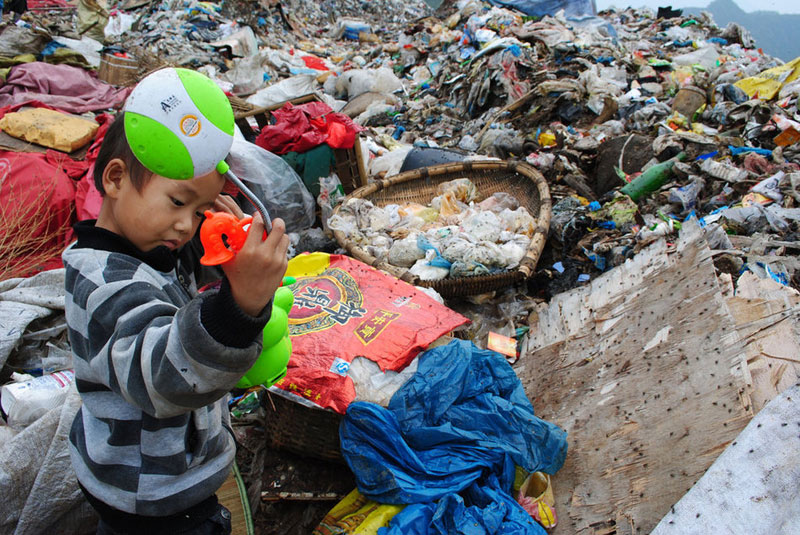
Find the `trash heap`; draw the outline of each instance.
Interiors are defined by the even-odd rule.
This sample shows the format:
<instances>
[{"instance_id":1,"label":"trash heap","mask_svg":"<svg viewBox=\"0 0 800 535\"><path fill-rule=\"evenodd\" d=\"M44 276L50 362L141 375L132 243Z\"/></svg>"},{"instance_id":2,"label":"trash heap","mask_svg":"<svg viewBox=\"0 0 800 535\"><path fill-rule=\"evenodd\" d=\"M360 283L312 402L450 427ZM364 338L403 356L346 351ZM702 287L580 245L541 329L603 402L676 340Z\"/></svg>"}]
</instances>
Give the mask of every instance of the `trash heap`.
<instances>
[{"instance_id":1,"label":"trash heap","mask_svg":"<svg viewBox=\"0 0 800 535\"><path fill-rule=\"evenodd\" d=\"M796 264L785 256L797 230L799 120L797 106L799 61L784 63L761 52L746 29L734 23L720 29L707 15L693 19L675 11L626 10L589 14L563 12L538 17L476 0L461 0L433 10L423 2L264 2L255 9L245 2L165 2L144 5L131 0L109 12L105 42L123 47L150 68L166 64L199 69L252 106L272 106L313 91L334 110L343 112L368 129L361 136L369 158L369 178L395 175L413 147L452 149L447 159L486 157L523 160L539 169L548 180L555 199L548 246L539 265L539 295L546 297L620 264L659 236L672 236L687 218L696 217L715 237L720 267L734 274L747 269L797 287ZM67 31L64 11L40 11L23 16L34 28L10 27L5 31L40 36L40 47L47 43L40 28L48 29L60 45L87 51L91 39ZM620 190L654 165L671 161L644 189L621 196Z\"/></svg>"},{"instance_id":2,"label":"trash heap","mask_svg":"<svg viewBox=\"0 0 800 535\"><path fill-rule=\"evenodd\" d=\"M544 174L554 200L547 244L527 285L447 304L473 320L461 335L484 347L489 333L500 333L518 344L505 354L514 363L541 301L585 283L632 258L660 237L671 245L686 222L695 219L705 230L717 271L735 279L746 273L800 290L800 108L800 58L785 63L762 52L742 25L717 26L708 15L692 18L670 9L591 12L589 2L552 2L566 10L535 12L535 2L516 2L523 12L478 0L436 2L380 0L159 1L130 0L114 3L79 0L77 8L63 0L29 0L29 11L0 22L0 56L4 57L0 98L0 282L57 267L75 220L95 217L101 201L90 180L104 134L134 83L148 72L167 65L195 69L214 79L229 95L235 110L293 112L287 101L313 95L309 109L326 109L346 117L357 150L366 164L365 183L433 163L493 158L526 162ZM232 164L271 210L291 224L292 252L337 250L330 231L347 229L363 248L426 277L456 277L515 266L533 234L530 215L508 195L478 196L464 182L443 190L432 205L377 207L353 198L329 221L333 209L344 197L341 181L330 168L310 184L297 166L301 157L268 152L257 140L269 130L252 115L232 151ZM8 286L32 311L16 314L15 337L3 339L0 363L44 373L66 369L71 359L62 315L49 315L62 298L62 282L27 278ZM49 138L31 127L55 109L70 114L69 136ZM20 423L34 423L55 399L50 395L36 411L20 416ZM285 133L277 122L269 133L276 139Z\"/></svg>"}]
</instances>

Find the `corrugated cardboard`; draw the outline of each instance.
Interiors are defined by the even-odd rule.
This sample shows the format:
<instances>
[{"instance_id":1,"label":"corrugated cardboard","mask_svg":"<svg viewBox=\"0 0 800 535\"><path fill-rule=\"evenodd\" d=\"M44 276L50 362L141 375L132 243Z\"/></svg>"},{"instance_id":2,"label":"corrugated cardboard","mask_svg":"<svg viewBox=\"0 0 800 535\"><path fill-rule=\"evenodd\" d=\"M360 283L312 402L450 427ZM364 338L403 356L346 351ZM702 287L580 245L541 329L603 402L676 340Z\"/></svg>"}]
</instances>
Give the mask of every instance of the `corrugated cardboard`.
<instances>
[{"instance_id":1,"label":"corrugated cardboard","mask_svg":"<svg viewBox=\"0 0 800 535\"><path fill-rule=\"evenodd\" d=\"M93 138L99 126L96 122L91 121L75 116L43 108L31 108L7 114L0 121L0 128L9 135L27 141L69 153L88 144Z\"/></svg>"}]
</instances>

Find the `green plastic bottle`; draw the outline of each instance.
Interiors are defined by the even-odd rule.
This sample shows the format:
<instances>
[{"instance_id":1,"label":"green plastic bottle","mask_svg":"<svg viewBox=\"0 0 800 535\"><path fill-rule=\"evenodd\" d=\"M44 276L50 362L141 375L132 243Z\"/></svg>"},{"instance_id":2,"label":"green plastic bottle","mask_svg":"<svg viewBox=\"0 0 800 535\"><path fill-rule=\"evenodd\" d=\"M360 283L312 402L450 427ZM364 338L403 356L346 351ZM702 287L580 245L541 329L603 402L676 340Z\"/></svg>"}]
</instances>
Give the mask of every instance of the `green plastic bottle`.
<instances>
[{"instance_id":1,"label":"green plastic bottle","mask_svg":"<svg viewBox=\"0 0 800 535\"><path fill-rule=\"evenodd\" d=\"M654 165L623 187L620 191L631 198L635 202L647 194L660 188L669 179L672 174L672 168L676 162L685 160L686 156L686 152L681 152L672 158L661 163Z\"/></svg>"}]
</instances>

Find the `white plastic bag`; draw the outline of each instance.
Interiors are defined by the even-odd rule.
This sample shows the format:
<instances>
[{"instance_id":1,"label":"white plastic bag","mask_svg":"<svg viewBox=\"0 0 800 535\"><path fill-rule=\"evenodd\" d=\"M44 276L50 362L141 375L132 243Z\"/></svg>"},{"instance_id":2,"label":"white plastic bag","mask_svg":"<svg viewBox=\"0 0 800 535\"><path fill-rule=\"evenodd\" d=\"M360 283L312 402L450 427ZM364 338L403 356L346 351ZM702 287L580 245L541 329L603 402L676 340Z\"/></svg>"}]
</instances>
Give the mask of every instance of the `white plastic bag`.
<instances>
[{"instance_id":1,"label":"white plastic bag","mask_svg":"<svg viewBox=\"0 0 800 535\"><path fill-rule=\"evenodd\" d=\"M260 90L246 99L247 102L258 107L268 107L285 102L292 99L312 93L318 89L319 85L316 81L316 75L312 75L304 74L285 79Z\"/></svg>"},{"instance_id":2,"label":"white plastic bag","mask_svg":"<svg viewBox=\"0 0 800 535\"><path fill-rule=\"evenodd\" d=\"M106 38L118 37L130 30L137 18L135 15L130 14L120 11L114 11L110 16L107 24L104 29L104 34Z\"/></svg>"},{"instance_id":3,"label":"white plastic bag","mask_svg":"<svg viewBox=\"0 0 800 535\"><path fill-rule=\"evenodd\" d=\"M234 140L229 156L227 160L234 174L240 178L263 203L272 218L279 217L285 221L287 232L295 232L311 227L315 220L315 205L313 196L309 193L299 176L290 165L278 156L237 136ZM252 208L251 213L255 207L244 206L244 208Z\"/></svg>"},{"instance_id":4,"label":"white plastic bag","mask_svg":"<svg viewBox=\"0 0 800 535\"><path fill-rule=\"evenodd\" d=\"M344 199L345 195L339 178L335 172L328 176L320 178L320 193L317 199L317 203L320 207L323 230L328 234L330 234L328 225L328 221L331 217L334 208Z\"/></svg>"}]
</instances>

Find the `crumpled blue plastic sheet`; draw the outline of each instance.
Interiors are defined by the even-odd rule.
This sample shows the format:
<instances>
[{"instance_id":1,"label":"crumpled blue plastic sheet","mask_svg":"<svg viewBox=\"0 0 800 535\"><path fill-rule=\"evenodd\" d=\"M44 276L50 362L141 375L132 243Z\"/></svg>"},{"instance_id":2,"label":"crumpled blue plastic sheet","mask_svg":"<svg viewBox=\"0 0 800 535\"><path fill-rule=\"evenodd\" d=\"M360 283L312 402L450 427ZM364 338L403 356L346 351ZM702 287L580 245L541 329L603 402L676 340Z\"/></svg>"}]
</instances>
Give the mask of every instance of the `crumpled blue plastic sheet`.
<instances>
[{"instance_id":1,"label":"crumpled blue plastic sheet","mask_svg":"<svg viewBox=\"0 0 800 535\"><path fill-rule=\"evenodd\" d=\"M563 9L567 17L571 16L594 15L595 11L593 4L591 0L489 0L489 3L503 7L516 9L530 16L543 17L549 15L554 15L559 11Z\"/></svg>"},{"instance_id":2,"label":"crumpled blue plastic sheet","mask_svg":"<svg viewBox=\"0 0 800 535\"><path fill-rule=\"evenodd\" d=\"M555 425L537 418L518 378L506 360L495 352L477 349L471 342L456 340L446 345L429 350L421 356L417 373L394 395L387 409L368 402L351 402L340 429L342 454L355 475L359 490L367 497L382 503L420 504L406 508L393 519L389 530L382 530L382 535L416 534L545 533L510 495L516 464L530 472L541 471L553 474L563 465L567 450L566 433Z\"/></svg>"},{"instance_id":3,"label":"crumpled blue plastic sheet","mask_svg":"<svg viewBox=\"0 0 800 535\"><path fill-rule=\"evenodd\" d=\"M496 476L491 474L484 483L474 483L463 493L466 497L453 493L447 495L437 502L410 505L393 518L388 528L378 528L378 535L452 535L456 534L473 535L497 534L508 535L546 535L546 531L505 491L501 490Z\"/></svg>"}]
</instances>

